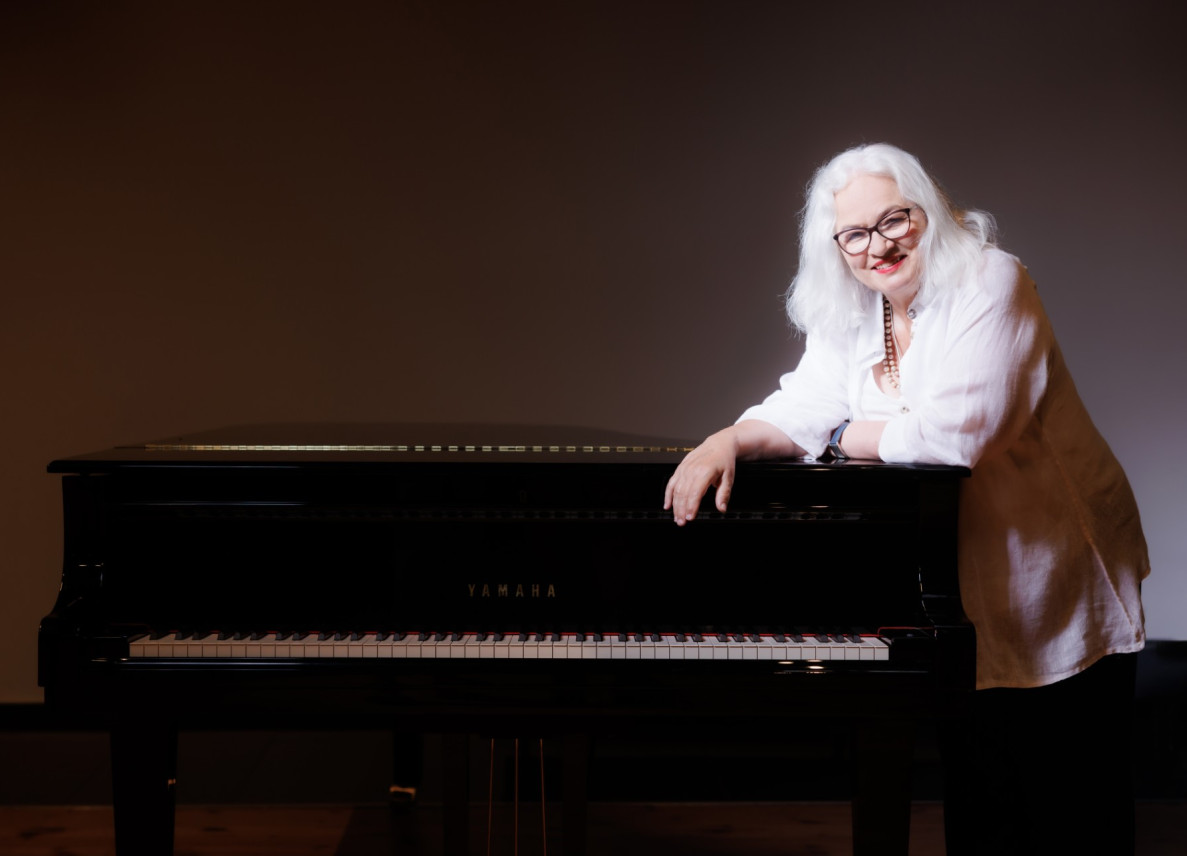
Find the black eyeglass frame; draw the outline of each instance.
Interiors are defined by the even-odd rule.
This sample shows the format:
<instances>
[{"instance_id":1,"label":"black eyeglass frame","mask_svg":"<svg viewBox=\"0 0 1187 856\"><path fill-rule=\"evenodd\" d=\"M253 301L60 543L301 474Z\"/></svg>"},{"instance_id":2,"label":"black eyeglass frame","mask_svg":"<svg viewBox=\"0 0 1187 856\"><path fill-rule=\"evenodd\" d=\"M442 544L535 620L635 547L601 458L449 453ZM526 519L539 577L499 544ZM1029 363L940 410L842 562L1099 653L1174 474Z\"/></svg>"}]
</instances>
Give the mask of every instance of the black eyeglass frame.
<instances>
[{"instance_id":1,"label":"black eyeglass frame","mask_svg":"<svg viewBox=\"0 0 1187 856\"><path fill-rule=\"evenodd\" d=\"M848 255L858 255L867 251L872 240L872 236L875 232L888 241L896 241L907 235L910 231L913 224L911 213L917 205L904 208L896 209L887 213L872 227L862 227L843 230L833 235L833 239L841 250ZM906 214L907 222L906 230L901 234L894 237L885 235L880 228L885 222L899 214ZM865 242L859 250L847 250L840 240L841 236L851 232L863 232L867 235Z\"/></svg>"}]
</instances>

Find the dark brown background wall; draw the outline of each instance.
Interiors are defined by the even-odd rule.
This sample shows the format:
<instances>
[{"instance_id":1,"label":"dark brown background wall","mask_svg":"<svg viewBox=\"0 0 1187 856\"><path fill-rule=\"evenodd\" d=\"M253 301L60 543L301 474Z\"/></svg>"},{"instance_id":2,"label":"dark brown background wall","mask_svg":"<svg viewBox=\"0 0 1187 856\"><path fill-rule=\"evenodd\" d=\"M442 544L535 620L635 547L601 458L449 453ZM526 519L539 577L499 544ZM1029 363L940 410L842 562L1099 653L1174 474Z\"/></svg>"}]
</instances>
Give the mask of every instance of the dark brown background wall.
<instances>
[{"instance_id":1,"label":"dark brown background wall","mask_svg":"<svg viewBox=\"0 0 1187 856\"><path fill-rule=\"evenodd\" d=\"M3 587L0 591L0 701L35 701L35 626L52 605L60 566L58 484L43 468L54 457L227 424L264 421L533 421L699 438L769 391L799 354L778 300L795 268L795 216L812 169L845 145L885 139L916 152L961 202L996 214L1006 246L1031 266L1088 404L1128 470L1139 498L1157 570L1145 589L1151 635L1187 639L1183 464L1185 275L1184 58L1166 3L736 2L293 2L61 3L15 1L0 5L0 328Z\"/></svg>"}]
</instances>

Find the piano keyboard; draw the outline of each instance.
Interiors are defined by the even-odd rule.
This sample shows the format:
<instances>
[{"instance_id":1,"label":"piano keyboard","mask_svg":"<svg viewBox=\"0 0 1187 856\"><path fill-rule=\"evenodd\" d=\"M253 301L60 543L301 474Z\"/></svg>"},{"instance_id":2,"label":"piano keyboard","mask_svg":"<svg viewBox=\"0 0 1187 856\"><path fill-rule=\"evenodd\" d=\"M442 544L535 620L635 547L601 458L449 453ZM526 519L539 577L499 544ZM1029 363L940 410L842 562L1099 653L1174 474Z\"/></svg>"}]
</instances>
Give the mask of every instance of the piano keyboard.
<instances>
[{"instance_id":1,"label":"piano keyboard","mask_svg":"<svg viewBox=\"0 0 1187 856\"><path fill-rule=\"evenodd\" d=\"M168 633L141 636L130 641L129 656L133 659L531 659L720 660L822 661L890 659L888 644L876 635L708 634L494 634L472 633L440 634L370 633L300 634L218 634Z\"/></svg>"}]
</instances>

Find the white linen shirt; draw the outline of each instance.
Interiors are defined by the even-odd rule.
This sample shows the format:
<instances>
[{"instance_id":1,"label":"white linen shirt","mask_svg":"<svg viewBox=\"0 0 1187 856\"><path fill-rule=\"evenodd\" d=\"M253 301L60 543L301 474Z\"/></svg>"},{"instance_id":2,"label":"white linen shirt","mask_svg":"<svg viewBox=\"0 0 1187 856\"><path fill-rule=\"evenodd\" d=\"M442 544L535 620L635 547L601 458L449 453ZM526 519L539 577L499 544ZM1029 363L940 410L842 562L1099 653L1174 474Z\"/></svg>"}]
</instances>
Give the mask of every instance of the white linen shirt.
<instances>
[{"instance_id":1,"label":"white linen shirt","mask_svg":"<svg viewBox=\"0 0 1187 856\"><path fill-rule=\"evenodd\" d=\"M739 417L771 422L812 455L823 454L833 428L846 420L887 420L878 451L884 462L958 464L973 470L961 486L958 566L962 603L977 632L977 688L1042 686L1069 677L1107 654L1141 650L1145 637L1139 583L1150 571L1137 505L1124 472L1082 405L1032 281L1018 259L998 249L987 249L979 273L960 287L909 308L914 317L911 347L899 362L901 399L890 398L869 381L884 357L881 301L876 301L859 327L833 335L809 334L798 369L781 377L780 389Z\"/></svg>"}]
</instances>

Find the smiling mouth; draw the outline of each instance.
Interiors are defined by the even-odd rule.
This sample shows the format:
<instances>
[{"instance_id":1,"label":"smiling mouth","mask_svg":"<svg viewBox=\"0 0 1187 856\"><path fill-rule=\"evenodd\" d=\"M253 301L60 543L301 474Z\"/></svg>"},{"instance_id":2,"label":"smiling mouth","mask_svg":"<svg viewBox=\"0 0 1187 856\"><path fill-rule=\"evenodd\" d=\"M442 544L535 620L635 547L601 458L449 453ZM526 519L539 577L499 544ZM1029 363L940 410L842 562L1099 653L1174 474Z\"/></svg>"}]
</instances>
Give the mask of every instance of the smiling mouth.
<instances>
[{"instance_id":1,"label":"smiling mouth","mask_svg":"<svg viewBox=\"0 0 1187 856\"><path fill-rule=\"evenodd\" d=\"M906 256L900 255L893 258L881 262L872 268L873 272L886 273L896 269L904 260Z\"/></svg>"}]
</instances>

